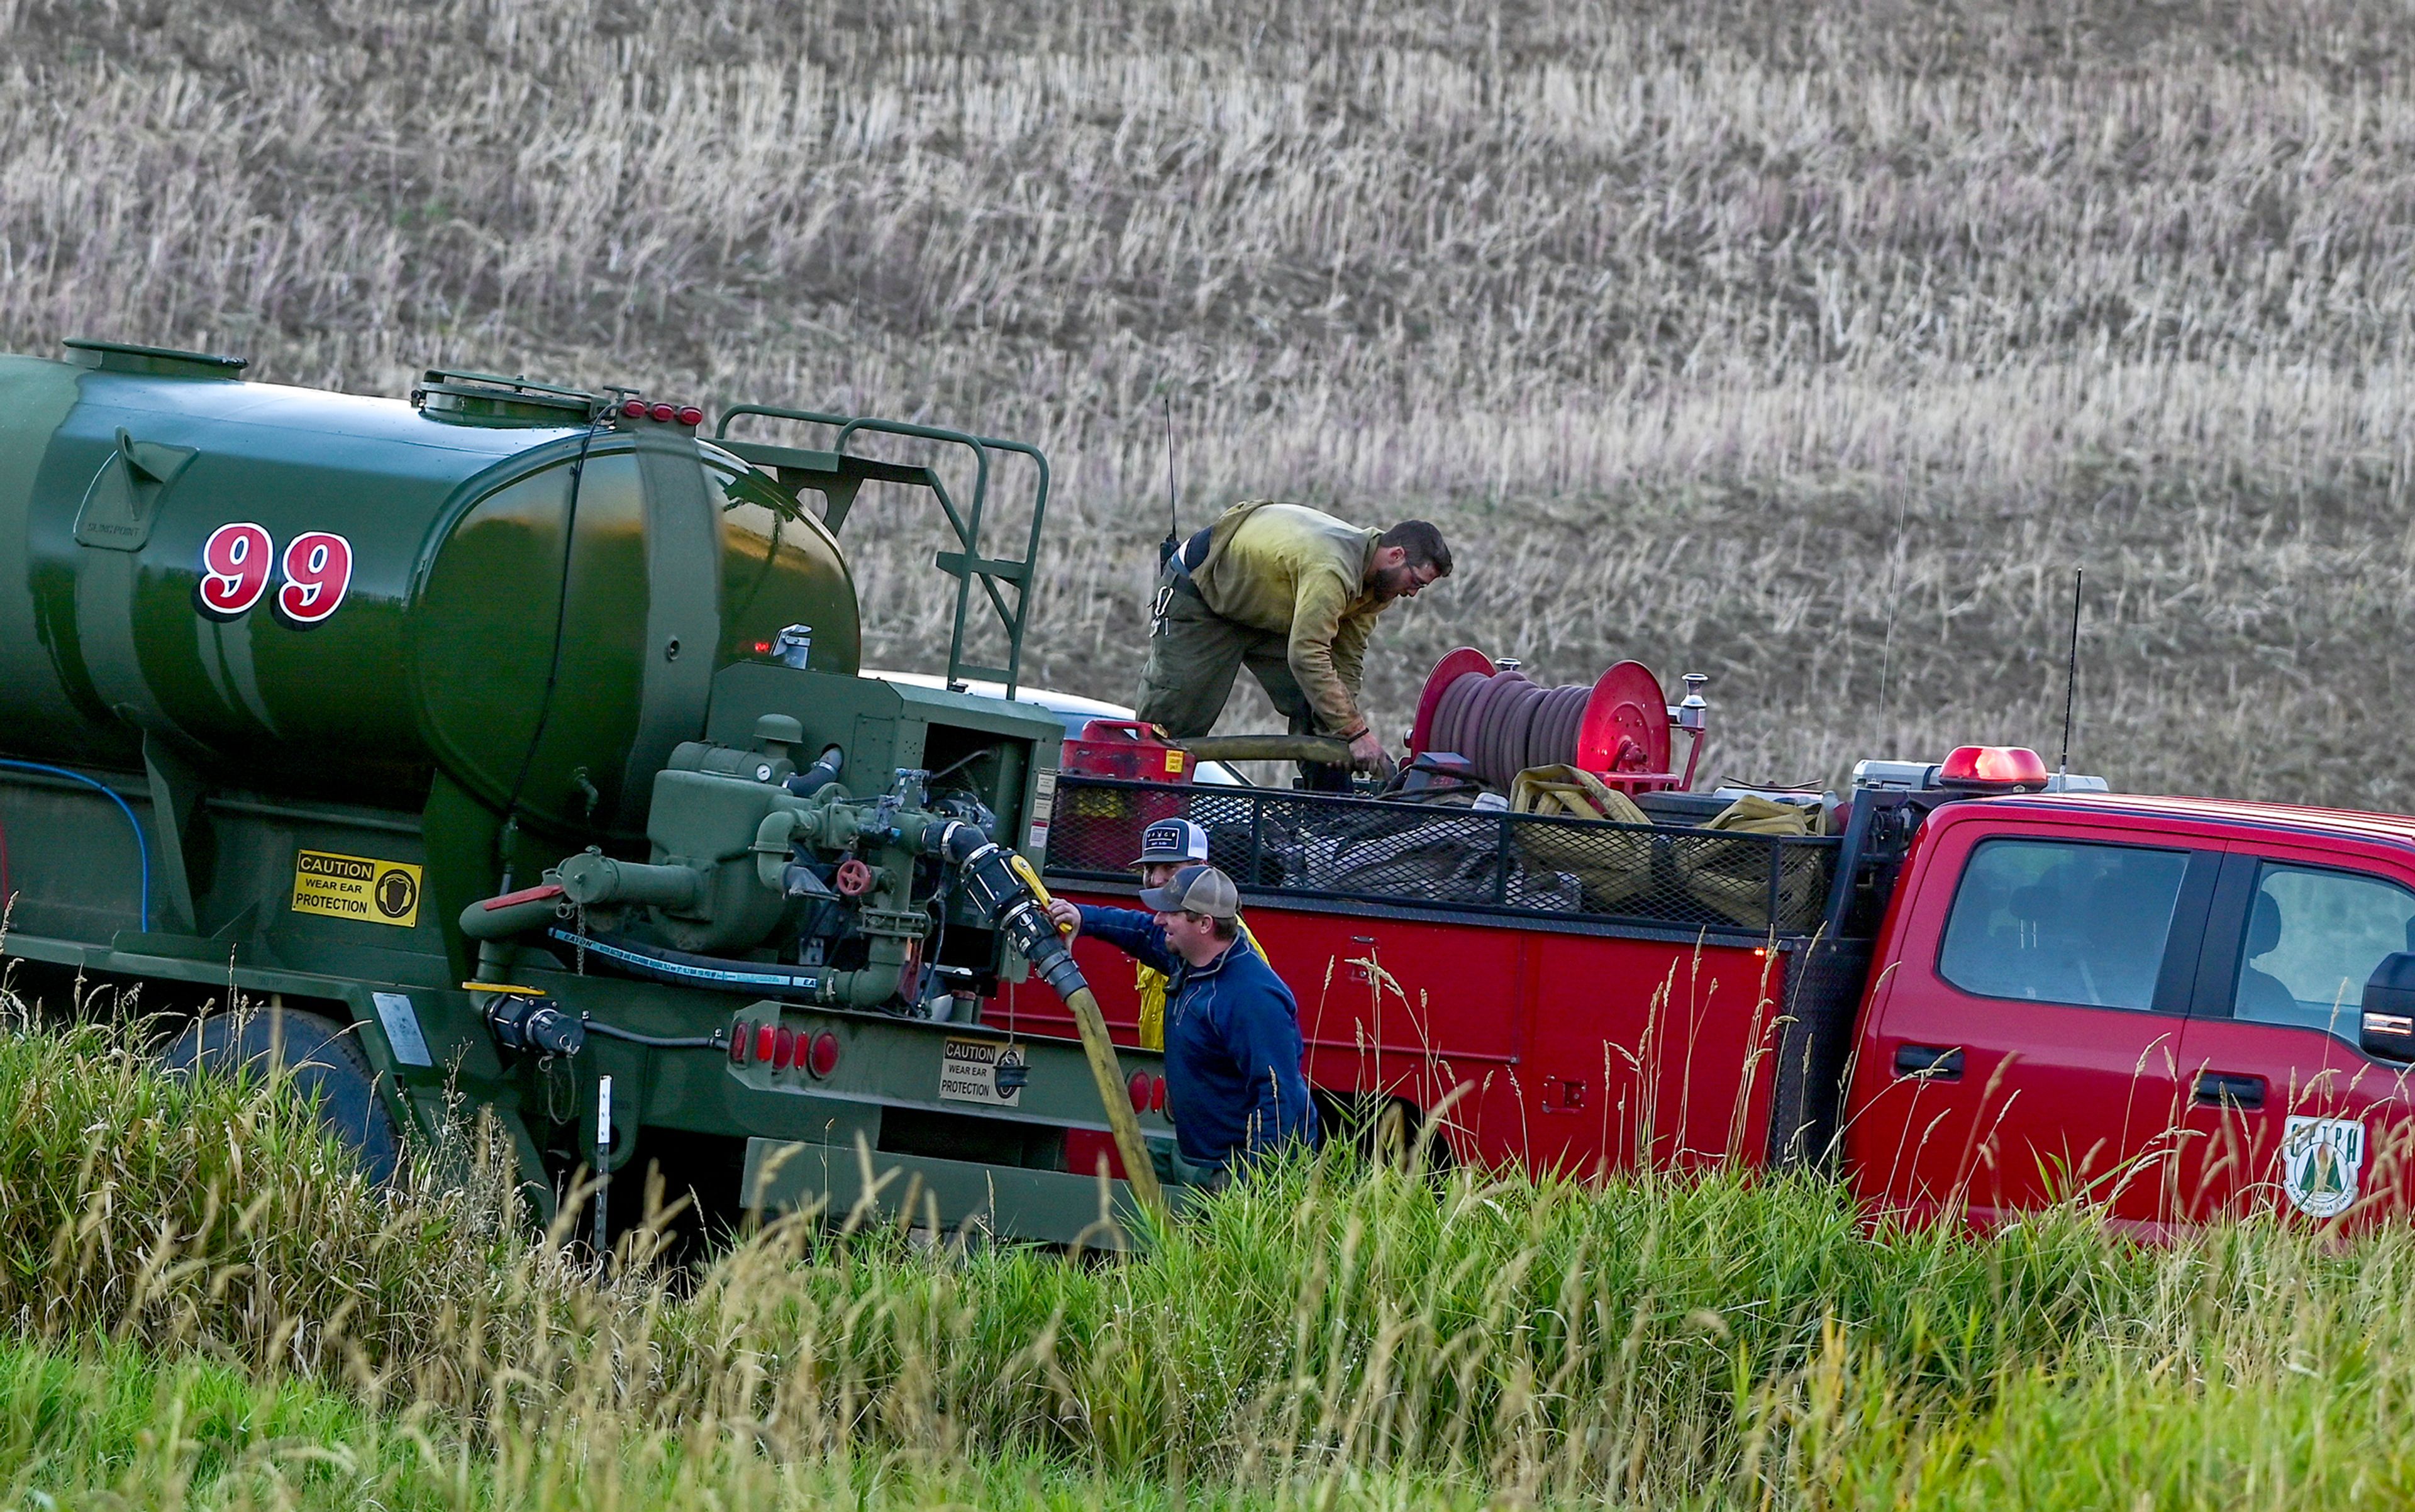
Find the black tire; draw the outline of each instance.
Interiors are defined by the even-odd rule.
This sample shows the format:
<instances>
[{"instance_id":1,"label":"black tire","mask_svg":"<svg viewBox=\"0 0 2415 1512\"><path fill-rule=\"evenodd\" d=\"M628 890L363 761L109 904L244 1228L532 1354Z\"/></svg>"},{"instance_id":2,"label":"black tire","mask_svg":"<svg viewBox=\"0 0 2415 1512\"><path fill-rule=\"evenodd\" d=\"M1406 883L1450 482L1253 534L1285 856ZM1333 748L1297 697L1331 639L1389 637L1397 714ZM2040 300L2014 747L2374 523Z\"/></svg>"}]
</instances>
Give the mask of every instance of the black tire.
<instances>
[{"instance_id":1,"label":"black tire","mask_svg":"<svg viewBox=\"0 0 2415 1512\"><path fill-rule=\"evenodd\" d=\"M1365 1160L1405 1164L1412 1145L1416 1145L1416 1166L1432 1179L1446 1176L1458 1163L1450 1145L1437 1131L1425 1128L1423 1112L1408 1100L1367 1093L1337 1093L1311 1089L1319 1115L1321 1140L1348 1145Z\"/></svg>"},{"instance_id":2,"label":"black tire","mask_svg":"<svg viewBox=\"0 0 2415 1512\"><path fill-rule=\"evenodd\" d=\"M201 1070L221 1075L281 1065L292 1076L296 1094L306 1101L315 1099L318 1120L355 1153L365 1174L376 1184L390 1184L400 1166L401 1131L378 1088L373 1072L350 1029L318 1014L262 1007L242 1012L217 1012L189 1025L165 1051L162 1062L172 1070Z\"/></svg>"}]
</instances>

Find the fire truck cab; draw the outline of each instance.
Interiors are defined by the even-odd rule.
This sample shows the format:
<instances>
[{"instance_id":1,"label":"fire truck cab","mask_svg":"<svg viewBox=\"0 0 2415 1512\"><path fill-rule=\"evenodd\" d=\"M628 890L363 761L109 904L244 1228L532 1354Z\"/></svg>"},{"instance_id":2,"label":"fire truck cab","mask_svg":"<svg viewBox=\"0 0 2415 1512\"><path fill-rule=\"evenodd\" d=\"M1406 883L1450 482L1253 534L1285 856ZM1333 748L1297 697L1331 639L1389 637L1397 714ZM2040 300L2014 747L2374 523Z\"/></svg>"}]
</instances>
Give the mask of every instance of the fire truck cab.
<instances>
[{"instance_id":1,"label":"fire truck cab","mask_svg":"<svg viewBox=\"0 0 2415 1512\"><path fill-rule=\"evenodd\" d=\"M2146 1232L2268 1208L2321 1218L2403 1205L2409 1104L2403 1030L2367 1023L2367 984L2403 971L2415 943L2415 821L2383 816L2172 798L2043 794L1943 806L1921 827L1889 911L1857 1034L1840 1140L1844 1164L1867 1204L1915 1218L1959 1210L1982 1225L2071 1196L2085 1196L2117 1224Z\"/></svg>"}]
</instances>

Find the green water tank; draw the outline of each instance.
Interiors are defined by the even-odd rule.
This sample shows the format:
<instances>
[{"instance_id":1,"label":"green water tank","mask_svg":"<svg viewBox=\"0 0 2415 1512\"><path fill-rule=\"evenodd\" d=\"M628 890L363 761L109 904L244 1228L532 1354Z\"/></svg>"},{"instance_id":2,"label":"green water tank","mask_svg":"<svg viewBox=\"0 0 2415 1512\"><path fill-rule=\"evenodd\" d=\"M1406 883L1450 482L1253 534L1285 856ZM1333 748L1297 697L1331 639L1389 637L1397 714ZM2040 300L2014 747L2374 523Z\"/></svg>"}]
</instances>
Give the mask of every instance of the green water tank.
<instances>
[{"instance_id":1,"label":"green water tank","mask_svg":"<svg viewBox=\"0 0 2415 1512\"><path fill-rule=\"evenodd\" d=\"M440 771L483 804L547 826L630 831L641 828L652 776L677 744L702 735L713 672L763 655L786 626L810 625L812 667L854 673L861 645L855 588L835 540L736 457L696 436L694 412L628 413L606 397L499 378L432 371L410 403L245 382L238 360L110 343L70 341L67 361L0 355L0 756L136 769L147 736L233 787L415 809Z\"/></svg>"}]
</instances>

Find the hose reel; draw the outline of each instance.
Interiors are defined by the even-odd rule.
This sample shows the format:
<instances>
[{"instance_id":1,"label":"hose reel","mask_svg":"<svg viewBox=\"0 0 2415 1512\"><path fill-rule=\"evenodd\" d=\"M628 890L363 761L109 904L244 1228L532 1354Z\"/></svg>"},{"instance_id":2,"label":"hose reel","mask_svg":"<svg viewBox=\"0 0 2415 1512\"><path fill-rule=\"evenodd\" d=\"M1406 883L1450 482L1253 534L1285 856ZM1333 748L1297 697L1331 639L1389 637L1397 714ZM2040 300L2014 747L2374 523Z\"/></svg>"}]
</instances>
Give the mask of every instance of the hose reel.
<instances>
[{"instance_id":1,"label":"hose reel","mask_svg":"<svg viewBox=\"0 0 2415 1512\"><path fill-rule=\"evenodd\" d=\"M1451 753L1468 759L1487 783L1506 790L1522 770L1565 764L1597 774L1611 786L1632 793L1690 786L1702 739L1707 705L1699 693L1705 677L1688 673L1685 702L1671 706L1658 679L1639 662L1619 661L1593 682L1547 687L1532 681L1513 658L1495 659L1462 646L1439 660L1423 687L1409 743L1411 754ZM1672 771L1672 730L1683 728L1692 736L1683 774Z\"/></svg>"}]
</instances>

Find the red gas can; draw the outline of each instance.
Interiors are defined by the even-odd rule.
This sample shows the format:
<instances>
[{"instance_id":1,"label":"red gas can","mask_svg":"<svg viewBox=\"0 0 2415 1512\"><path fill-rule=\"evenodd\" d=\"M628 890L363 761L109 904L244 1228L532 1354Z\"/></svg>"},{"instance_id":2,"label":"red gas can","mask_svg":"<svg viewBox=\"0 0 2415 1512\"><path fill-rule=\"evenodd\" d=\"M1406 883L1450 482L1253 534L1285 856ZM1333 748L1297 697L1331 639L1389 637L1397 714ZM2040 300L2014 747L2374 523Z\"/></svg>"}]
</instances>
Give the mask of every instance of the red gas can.
<instances>
[{"instance_id":1,"label":"red gas can","mask_svg":"<svg viewBox=\"0 0 2415 1512\"><path fill-rule=\"evenodd\" d=\"M1152 726L1141 722L1097 719L1088 722L1079 737L1065 741L1059 768L1070 774L1152 785L1158 791L1081 785L1058 810L1050 842L1051 867L1088 871L1126 870L1138 853L1143 831L1155 820L1183 816L1192 777L1187 752L1158 738Z\"/></svg>"}]
</instances>

